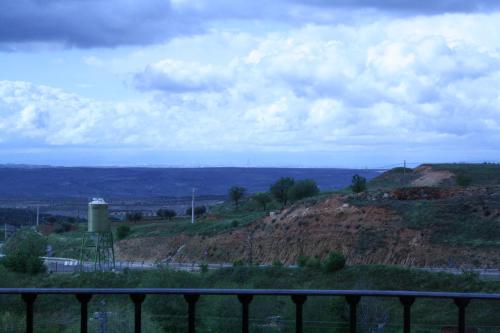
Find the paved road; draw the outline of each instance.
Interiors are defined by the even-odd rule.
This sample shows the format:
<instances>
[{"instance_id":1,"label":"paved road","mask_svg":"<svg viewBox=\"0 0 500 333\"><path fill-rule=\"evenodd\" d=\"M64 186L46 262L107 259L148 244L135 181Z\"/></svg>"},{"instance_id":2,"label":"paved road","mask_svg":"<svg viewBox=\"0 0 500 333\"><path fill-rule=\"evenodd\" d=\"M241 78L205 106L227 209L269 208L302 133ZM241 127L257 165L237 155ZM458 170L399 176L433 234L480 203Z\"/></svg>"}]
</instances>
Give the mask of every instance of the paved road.
<instances>
[{"instance_id":1,"label":"paved road","mask_svg":"<svg viewBox=\"0 0 500 333\"><path fill-rule=\"evenodd\" d=\"M167 268L176 270L196 272L201 270L202 265L198 263L165 263L159 264L148 262L115 261L115 269L120 271L124 269L147 270L163 268ZM412 268L431 272L443 272L457 275L467 273L477 273L481 279L488 280L500 280L500 269L488 269L476 268L470 269L450 268L431 267L427 268ZM43 257L45 263L48 267L49 271L56 272L73 272L80 269L77 259L67 258ZM207 269L212 270L231 267L234 265L228 263L221 263L219 264L207 264ZM94 267L93 263L88 262L84 264L84 271L92 271ZM290 265L289 268L296 268L296 265ZM260 265L260 267L268 267L271 265ZM0 254L0 258L5 255Z\"/></svg>"}]
</instances>

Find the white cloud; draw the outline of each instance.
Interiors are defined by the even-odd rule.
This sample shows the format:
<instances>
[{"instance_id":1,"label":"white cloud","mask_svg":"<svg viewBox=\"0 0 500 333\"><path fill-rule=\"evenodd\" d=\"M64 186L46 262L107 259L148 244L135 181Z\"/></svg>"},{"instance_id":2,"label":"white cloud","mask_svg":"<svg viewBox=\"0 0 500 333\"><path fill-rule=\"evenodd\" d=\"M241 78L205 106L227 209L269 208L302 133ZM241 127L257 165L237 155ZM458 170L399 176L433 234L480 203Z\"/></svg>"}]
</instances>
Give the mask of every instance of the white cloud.
<instances>
[{"instance_id":1,"label":"white cloud","mask_svg":"<svg viewBox=\"0 0 500 333\"><path fill-rule=\"evenodd\" d=\"M444 149L462 149L464 156L480 149L499 150L500 94L497 88L500 81L499 52L500 40L482 37L480 26L498 25L499 14L481 15L473 19L466 15L452 15L414 18L406 21L385 19L365 25L309 26L238 40L249 45L211 50L210 61L198 56L196 60L166 54L163 60L153 62L135 75L134 84L144 91L154 91L138 103L120 103L92 100L57 89L20 82L4 81L0 84L0 140L4 142L26 140L38 140L49 145L93 145L150 147L169 150L188 150L197 149L227 151L259 150L264 151L336 151L346 148L361 153L379 150L399 152L409 147L437 152ZM227 62L216 61L217 54ZM231 41L226 30L224 40ZM234 32L235 39L242 35Z\"/></svg>"}]
</instances>

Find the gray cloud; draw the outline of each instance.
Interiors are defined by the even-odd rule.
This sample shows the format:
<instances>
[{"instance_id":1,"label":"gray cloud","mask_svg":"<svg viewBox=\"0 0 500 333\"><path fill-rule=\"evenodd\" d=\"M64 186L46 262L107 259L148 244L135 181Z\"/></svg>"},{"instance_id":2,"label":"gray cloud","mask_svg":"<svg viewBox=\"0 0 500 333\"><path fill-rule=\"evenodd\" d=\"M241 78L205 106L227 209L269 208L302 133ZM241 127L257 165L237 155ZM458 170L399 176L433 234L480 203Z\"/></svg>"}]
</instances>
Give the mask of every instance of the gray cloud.
<instances>
[{"instance_id":1,"label":"gray cloud","mask_svg":"<svg viewBox=\"0 0 500 333\"><path fill-rule=\"evenodd\" d=\"M50 0L46 1L28 0L0 1L0 43L11 44L37 42L55 42L66 46L83 47L111 47L126 44L146 44L160 41L179 34L190 34L202 31L195 18L176 16L169 1L157 0L140 1L124 0L99 1L63 0Z\"/></svg>"},{"instance_id":2,"label":"gray cloud","mask_svg":"<svg viewBox=\"0 0 500 333\"><path fill-rule=\"evenodd\" d=\"M495 10L500 7L500 1L494 0L424 0L420 1L404 0L306 0L290 0L291 2L333 8L347 8L351 9L358 8L369 8L379 10L388 11L405 12L415 14L431 14L454 13L485 12Z\"/></svg>"},{"instance_id":3,"label":"gray cloud","mask_svg":"<svg viewBox=\"0 0 500 333\"><path fill-rule=\"evenodd\" d=\"M0 51L14 51L21 45L32 43L54 43L68 47L113 47L121 45L142 45L164 41L176 36L200 33L204 32L206 23L214 20L235 19L243 19L273 20L297 24L308 22L338 22L343 19L349 20L344 11L371 9L395 14L424 15L446 13L488 12L500 8L500 1L492 0L449 0L431 1L381 0L279 0L272 1L258 0L253 1L239 0L204 0L196 1L174 0L109 0L105 1L91 0L18 0L14 1L0 1ZM370 19L365 16L360 16L365 19Z\"/></svg>"}]
</instances>

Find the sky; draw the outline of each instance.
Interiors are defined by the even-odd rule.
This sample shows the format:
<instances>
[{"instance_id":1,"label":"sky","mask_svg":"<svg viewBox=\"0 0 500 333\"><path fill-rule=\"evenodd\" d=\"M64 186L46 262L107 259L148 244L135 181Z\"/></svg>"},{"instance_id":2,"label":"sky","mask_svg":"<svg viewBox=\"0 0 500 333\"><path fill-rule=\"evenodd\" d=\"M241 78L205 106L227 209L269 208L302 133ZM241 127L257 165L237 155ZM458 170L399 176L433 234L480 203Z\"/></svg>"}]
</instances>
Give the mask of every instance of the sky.
<instances>
[{"instance_id":1,"label":"sky","mask_svg":"<svg viewBox=\"0 0 500 333\"><path fill-rule=\"evenodd\" d=\"M500 161L500 1L492 0L336 0L31 0L0 0L0 163L67 165L172 166L241 166L382 168L407 162L410 166L426 162L467 162Z\"/></svg>"}]
</instances>

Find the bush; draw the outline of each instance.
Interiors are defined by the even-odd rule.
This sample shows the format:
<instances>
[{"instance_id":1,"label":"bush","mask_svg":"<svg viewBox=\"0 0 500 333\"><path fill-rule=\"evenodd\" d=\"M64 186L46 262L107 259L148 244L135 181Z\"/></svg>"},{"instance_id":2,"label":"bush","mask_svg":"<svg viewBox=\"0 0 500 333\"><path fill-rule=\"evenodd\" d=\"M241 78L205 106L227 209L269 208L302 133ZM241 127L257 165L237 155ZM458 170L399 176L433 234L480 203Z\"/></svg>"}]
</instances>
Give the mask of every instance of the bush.
<instances>
[{"instance_id":1,"label":"bush","mask_svg":"<svg viewBox=\"0 0 500 333\"><path fill-rule=\"evenodd\" d=\"M60 223L58 222L54 224L53 231L55 233L62 233L66 232L71 231L71 224L67 222Z\"/></svg>"},{"instance_id":2,"label":"bush","mask_svg":"<svg viewBox=\"0 0 500 333\"><path fill-rule=\"evenodd\" d=\"M365 191L367 187L366 184L366 178L363 177L356 174L352 178L351 188L354 193L359 193Z\"/></svg>"},{"instance_id":3,"label":"bush","mask_svg":"<svg viewBox=\"0 0 500 333\"><path fill-rule=\"evenodd\" d=\"M233 261L233 267L243 266L244 264L242 260L240 259Z\"/></svg>"},{"instance_id":4,"label":"bush","mask_svg":"<svg viewBox=\"0 0 500 333\"><path fill-rule=\"evenodd\" d=\"M283 267L283 263L279 260L277 259L273 261L272 264L273 267Z\"/></svg>"},{"instance_id":5,"label":"bush","mask_svg":"<svg viewBox=\"0 0 500 333\"><path fill-rule=\"evenodd\" d=\"M177 214L175 210L169 209L159 209L157 212L157 216L158 216L164 219L170 220L176 216Z\"/></svg>"},{"instance_id":6,"label":"bush","mask_svg":"<svg viewBox=\"0 0 500 333\"><path fill-rule=\"evenodd\" d=\"M307 259L306 267L311 268L317 269L321 267L321 263L320 259L316 257L312 257Z\"/></svg>"},{"instance_id":7,"label":"bush","mask_svg":"<svg viewBox=\"0 0 500 333\"><path fill-rule=\"evenodd\" d=\"M300 267L306 267L309 259L309 257L305 256L299 256L297 259L297 265Z\"/></svg>"},{"instance_id":8,"label":"bush","mask_svg":"<svg viewBox=\"0 0 500 333\"><path fill-rule=\"evenodd\" d=\"M196 206L194 210L194 215L197 217L199 217L205 214L206 212L207 211L205 206ZM190 207L186 209L186 215L191 216L192 209Z\"/></svg>"},{"instance_id":9,"label":"bush","mask_svg":"<svg viewBox=\"0 0 500 333\"><path fill-rule=\"evenodd\" d=\"M338 252L331 252L326 259L323 264L323 267L326 272L332 272L337 271L341 269L345 266L346 260L345 256L342 253Z\"/></svg>"},{"instance_id":10,"label":"bush","mask_svg":"<svg viewBox=\"0 0 500 333\"><path fill-rule=\"evenodd\" d=\"M290 200L295 201L309 197L317 195L320 191L315 181L310 179L306 179L304 180L300 180L294 183L294 185L290 187L288 194Z\"/></svg>"},{"instance_id":11,"label":"bush","mask_svg":"<svg viewBox=\"0 0 500 333\"><path fill-rule=\"evenodd\" d=\"M127 221L131 221L136 222L142 220L143 217L141 212L135 212L131 213L127 213L126 215L126 219Z\"/></svg>"},{"instance_id":12,"label":"bush","mask_svg":"<svg viewBox=\"0 0 500 333\"><path fill-rule=\"evenodd\" d=\"M238 227L239 225L239 221L237 220L233 220L231 223L231 227L234 228Z\"/></svg>"},{"instance_id":13,"label":"bush","mask_svg":"<svg viewBox=\"0 0 500 333\"><path fill-rule=\"evenodd\" d=\"M200 265L200 269L201 273L207 273L208 271L208 265L205 263L204 263Z\"/></svg>"},{"instance_id":14,"label":"bush","mask_svg":"<svg viewBox=\"0 0 500 333\"><path fill-rule=\"evenodd\" d=\"M270 187L270 193L275 197L278 202L282 203L283 207L286 206L287 203L289 199L288 194L289 196L289 189L294 185L295 181L293 178L289 177L282 177Z\"/></svg>"},{"instance_id":15,"label":"bush","mask_svg":"<svg viewBox=\"0 0 500 333\"><path fill-rule=\"evenodd\" d=\"M254 194L251 198L252 200L262 206L263 209L266 210L267 205L272 202L272 198L270 194L266 192L261 192Z\"/></svg>"},{"instance_id":16,"label":"bush","mask_svg":"<svg viewBox=\"0 0 500 333\"><path fill-rule=\"evenodd\" d=\"M5 267L15 272L33 274L41 273L46 271L42 257L45 253L47 243L44 237L29 229L25 229L18 232L8 240L4 246L5 257L3 258L2 262Z\"/></svg>"},{"instance_id":17,"label":"bush","mask_svg":"<svg viewBox=\"0 0 500 333\"><path fill-rule=\"evenodd\" d=\"M119 225L116 231L118 241L119 240L121 240L127 237L130 233L131 229L129 226L125 225Z\"/></svg>"},{"instance_id":18,"label":"bush","mask_svg":"<svg viewBox=\"0 0 500 333\"><path fill-rule=\"evenodd\" d=\"M469 176L463 174L459 174L456 178L456 181L457 185L462 186L460 187L465 187L469 186L472 182L472 178Z\"/></svg>"},{"instance_id":19,"label":"bush","mask_svg":"<svg viewBox=\"0 0 500 333\"><path fill-rule=\"evenodd\" d=\"M234 202L236 207L238 207L239 201L244 197L246 190L245 188L237 186L234 186L230 188L228 192L230 200Z\"/></svg>"}]
</instances>

